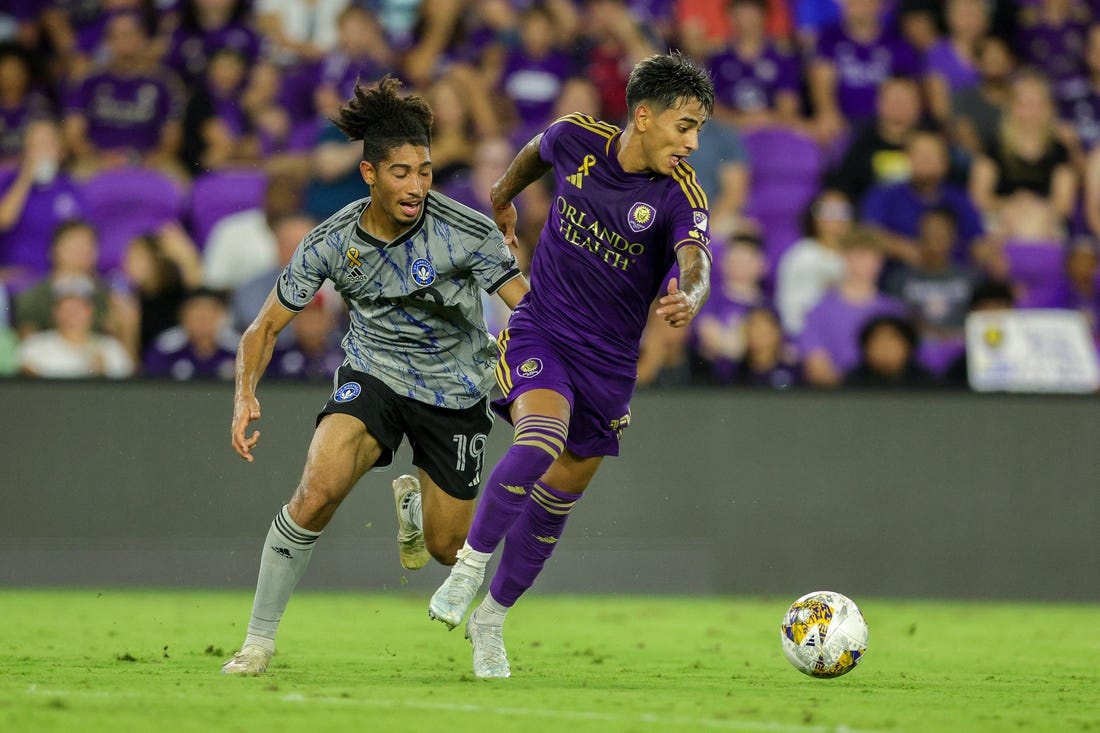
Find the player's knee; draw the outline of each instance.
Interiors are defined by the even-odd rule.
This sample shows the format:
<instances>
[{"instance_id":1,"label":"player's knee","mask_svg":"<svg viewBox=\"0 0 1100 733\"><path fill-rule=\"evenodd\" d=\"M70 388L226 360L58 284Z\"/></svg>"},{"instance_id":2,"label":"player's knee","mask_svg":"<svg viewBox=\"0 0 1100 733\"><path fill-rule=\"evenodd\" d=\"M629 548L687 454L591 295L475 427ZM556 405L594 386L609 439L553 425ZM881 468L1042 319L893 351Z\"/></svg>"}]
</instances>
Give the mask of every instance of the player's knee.
<instances>
[{"instance_id":1,"label":"player's knee","mask_svg":"<svg viewBox=\"0 0 1100 733\"><path fill-rule=\"evenodd\" d=\"M526 415L516 420L512 447L510 451L523 455L522 465L527 465L532 481L537 480L563 452L568 434L567 422L559 418L540 415Z\"/></svg>"},{"instance_id":2,"label":"player's knee","mask_svg":"<svg viewBox=\"0 0 1100 733\"><path fill-rule=\"evenodd\" d=\"M319 531L325 527L331 519L342 500L344 493L327 489L322 485L301 483L297 489L289 505L291 517L299 526L314 531Z\"/></svg>"}]
</instances>

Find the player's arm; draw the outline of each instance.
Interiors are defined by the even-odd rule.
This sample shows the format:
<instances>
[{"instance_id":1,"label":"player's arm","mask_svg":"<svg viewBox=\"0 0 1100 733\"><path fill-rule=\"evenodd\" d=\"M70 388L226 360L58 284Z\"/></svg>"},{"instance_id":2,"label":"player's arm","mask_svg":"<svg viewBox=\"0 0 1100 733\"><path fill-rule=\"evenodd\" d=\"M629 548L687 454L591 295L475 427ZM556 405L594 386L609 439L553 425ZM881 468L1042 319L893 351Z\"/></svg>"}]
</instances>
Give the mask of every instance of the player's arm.
<instances>
[{"instance_id":1,"label":"player's arm","mask_svg":"<svg viewBox=\"0 0 1100 733\"><path fill-rule=\"evenodd\" d=\"M515 157L502 176L491 188L490 195L494 218L504 237L505 244L514 249L517 245L515 234L517 212L512 202L519 193L543 176L553 166L541 158L540 150L543 134L540 133L525 145Z\"/></svg>"},{"instance_id":2,"label":"player's arm","mask_svg":"<svg viewBox=\"0 0 1100 733\"><path fill-rule=\"evenodd\" d=\"M678 249L676 254L680 272L679 283L676 277L670 280L668 294L659 299L660 307L655 312L673 327L682 327L688 325L699 311L709 295L711 259L709 254L702 245L686 244Z\"/></svg>"},{"instance_id":3,"label":"player's arm","mask_svg":"<svg viewBox=\"0 0 1100 733\"><path fill-rule=\"evenodd\" d=\"M529 290L529 283L521 273L500 287L496 293L506 304L510 309L514 310L516 306L523 297Z\"/></svg>"},{"instance_id":4,"label":"player's arm","mask_svg":"<svg viewBox=\"0 0 1100 733\"><path fill-rule=\"evenodd\" d=\"M234 408L231 439L234 450L249 463L254 460L251 450L261 435L255 430L251 436L246 437L245 433L250 422L260 418L260 406L256 396L257 385L271 359L277 336L295 316L296 312L289 310L280 303L274 287L257 316L241 337L236 358Z\"/></svg>"}]
</instances>

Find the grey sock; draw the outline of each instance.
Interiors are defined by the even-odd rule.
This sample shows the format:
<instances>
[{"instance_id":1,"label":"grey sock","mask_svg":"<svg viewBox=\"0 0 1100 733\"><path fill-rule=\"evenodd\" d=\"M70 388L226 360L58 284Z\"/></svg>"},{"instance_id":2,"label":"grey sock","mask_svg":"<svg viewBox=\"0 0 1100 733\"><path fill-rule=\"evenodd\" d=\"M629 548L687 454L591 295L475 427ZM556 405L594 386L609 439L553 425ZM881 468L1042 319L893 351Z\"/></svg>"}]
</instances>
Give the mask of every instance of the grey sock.
<instances>
[{"instance_id":1,"label":"grey sock","mask_svg":"<svg viewBox=\"0 0 1100 733\"><path fill-rule=\"evenodd\" d=\"M271 525L263 548L253 608L248 627L248 638L254 641L269 640L272 650L278 625L295 587L303 575L308 565L314 544L321 533L302 528L291 519L288 508L284 506Z\"/></svg>"}]
</instances>

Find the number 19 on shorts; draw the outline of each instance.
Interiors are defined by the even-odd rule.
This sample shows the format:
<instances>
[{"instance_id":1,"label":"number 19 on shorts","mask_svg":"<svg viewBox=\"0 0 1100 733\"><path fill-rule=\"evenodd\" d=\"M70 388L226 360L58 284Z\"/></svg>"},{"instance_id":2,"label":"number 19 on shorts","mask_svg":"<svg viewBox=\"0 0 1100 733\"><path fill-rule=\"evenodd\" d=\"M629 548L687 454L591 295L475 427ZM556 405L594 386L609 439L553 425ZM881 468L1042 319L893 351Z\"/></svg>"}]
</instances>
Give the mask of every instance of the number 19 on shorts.
<instances>
[{"instance_id":1,"label":"number 19 on shorts","mask_svg":"<svg viewBox=\"0 0 1100 733\"><path fill-rule=\"evenodd\" d=\"M487 435L483 433L477 433L472 436L457 434L453 435L453 441L457 444L456 457L456 470L463 473L466 469L468 459L475 461L475 472L469 486L476 486L480 484L480 476L482 468L483 454L487 440Z\"/></svg>"}]
</instances>

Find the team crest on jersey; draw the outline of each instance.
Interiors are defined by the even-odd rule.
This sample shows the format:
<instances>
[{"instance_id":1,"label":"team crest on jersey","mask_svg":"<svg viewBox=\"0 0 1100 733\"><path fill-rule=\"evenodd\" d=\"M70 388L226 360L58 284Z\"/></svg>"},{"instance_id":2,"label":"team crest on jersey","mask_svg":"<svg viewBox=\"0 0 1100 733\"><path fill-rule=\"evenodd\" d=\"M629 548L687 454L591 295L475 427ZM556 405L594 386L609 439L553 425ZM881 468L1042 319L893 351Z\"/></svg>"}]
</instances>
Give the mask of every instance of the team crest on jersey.
<instances>
[{"instance_id":1,"label":"team crest on jersey","mask_svg":"<svg viewBox=\"0 0 1100 733\"><path fill-rule=\"evenodd\" d=\"M518 376L526 378L531 378L537 376L543 370L543 364L541 360L537 358L529 358L519 365L516 369Z\"/></svg>"},{"instance_id":2,"label":"team crest on jersey","mask_svg":"<svg viewBox=\"0 0 1100 733\"><path fill-rule=\"evenodd\" d=\"M695 226L700 229L705 231L708 227L708 215L702 211L693 211L693 221Z\"/></svg>"},{"instance_id":3,"label":"team crest on jersey","mask_svg":"<svg viewBox=\"0 0 1100 733\"><path fill-rule=\"evenodd\" d=\"M427 286L432 284L436 278L436 273L433 266L429 260L425 258L418 258L412 263L411 272L414 281L421 286Z\"/></svg>"},{"instance_id":4,"label":"team crest on jersey","mask_svg":"<svg viewBox=\"0 0 1100 733\"><path fill-rule=\"evenodd\" d=\"M654 221L656 212L654 208L648 204L641 202L637 202L631 208L628 213L628 223L631 229L635 232L640 232L649 228Z\"/></svg>"},{"instance_id":5,"label":"team crest on jersey","mask_svg":"<svg viewBox=\"0 0 1100 733\"><path fill-rule=\"evenodd\" d=\"M347 382L337 388L334 394L333 398L335 402L340 403L350 402L359 396L361 392L361 385L356 382Z\"/></svg>"}]
</instances>

